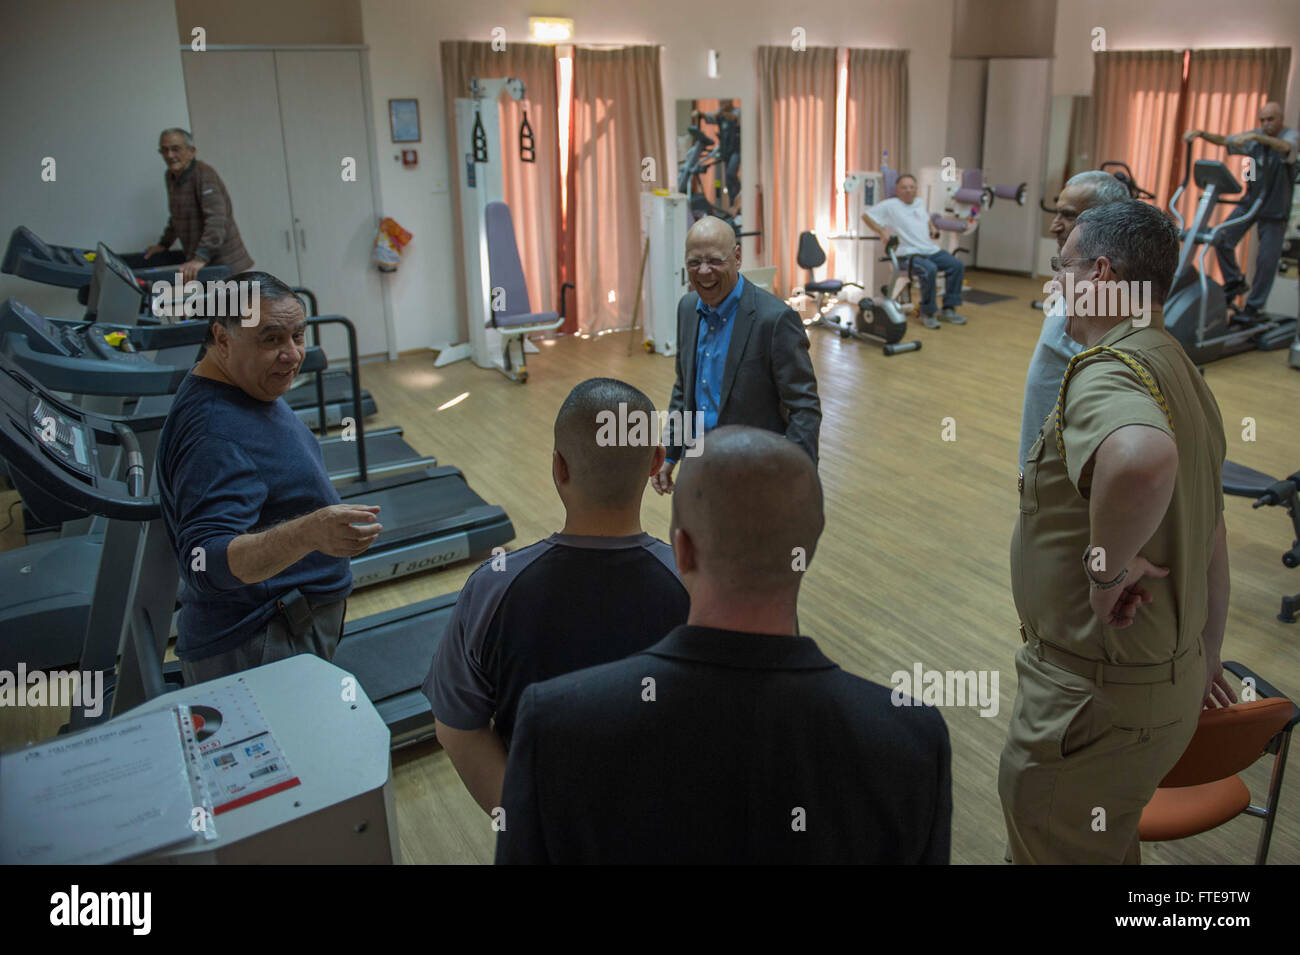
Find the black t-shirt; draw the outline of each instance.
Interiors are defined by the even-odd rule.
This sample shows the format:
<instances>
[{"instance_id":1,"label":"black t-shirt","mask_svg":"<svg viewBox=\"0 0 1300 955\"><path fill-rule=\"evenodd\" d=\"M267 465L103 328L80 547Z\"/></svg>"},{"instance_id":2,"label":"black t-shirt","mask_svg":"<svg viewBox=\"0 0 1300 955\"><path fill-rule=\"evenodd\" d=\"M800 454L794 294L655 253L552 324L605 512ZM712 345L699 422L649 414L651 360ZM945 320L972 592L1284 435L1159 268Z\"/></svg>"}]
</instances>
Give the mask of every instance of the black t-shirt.
<instances>
[{"instance_id":1,"label":"black t-shirt","mask_svg":"<svg viewBox=\"0 0 1300 955\"><path fill-rule=\"evenodd\" d=\"M518 699L528 685L573 671L620 659L651 646L688 618L689 600L676 574L670 546L647 534L618 538L584 537L559 534L481 565L465 584L422 689L438 721L460 730L481 729L494 719L496 732L509 746Z\"/></svg>"}]
</instances>

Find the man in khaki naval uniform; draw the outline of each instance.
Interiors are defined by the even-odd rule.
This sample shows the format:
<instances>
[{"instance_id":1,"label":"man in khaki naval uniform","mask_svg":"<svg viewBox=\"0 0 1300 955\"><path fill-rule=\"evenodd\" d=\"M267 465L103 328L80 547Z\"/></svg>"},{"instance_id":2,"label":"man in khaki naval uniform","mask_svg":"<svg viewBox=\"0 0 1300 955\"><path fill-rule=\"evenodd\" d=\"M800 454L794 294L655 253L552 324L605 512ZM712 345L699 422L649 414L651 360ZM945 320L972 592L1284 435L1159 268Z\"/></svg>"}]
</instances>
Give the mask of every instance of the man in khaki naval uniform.
<instances>
[{"instance_id":1,"label":"man in khaki naval uniform","mask_svg":"<svg viewBox=\"0 0 1300 955\"><path fill-rule=\"evenodd\" d=\"M1235 698L1223 675L1220 657L1228 594L1226 534L1222 518L1221 468L1227 446L1216 401L1177 341L1164 328L1160 307L1176 264L1180 237L1165 213L1139 202L1124 200L1084 211L1061 253L1056 277L1066 290L1067 335L1086 346L1066 373L1060 398L1028 454L1020 494L1020 513L1011 551L1012 586L1025 643L1017 653L1018 694L998 775L1012 858L1018 863L1138 863L1141 857L1137 832L1141 811L1195 732L1201 705L1226 705ZM1104 291L1118 281L1149 290L1145 299L1111 311Z\"/></svg>"}]
</instances>

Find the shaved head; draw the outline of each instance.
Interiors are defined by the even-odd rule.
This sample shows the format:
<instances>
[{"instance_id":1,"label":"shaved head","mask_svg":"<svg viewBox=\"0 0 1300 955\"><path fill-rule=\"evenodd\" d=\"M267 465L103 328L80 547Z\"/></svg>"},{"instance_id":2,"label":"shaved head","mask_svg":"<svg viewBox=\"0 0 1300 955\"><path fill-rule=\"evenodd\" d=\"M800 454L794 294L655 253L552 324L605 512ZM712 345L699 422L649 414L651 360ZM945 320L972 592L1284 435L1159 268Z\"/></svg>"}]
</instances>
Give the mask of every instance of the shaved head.
<instances>
[{"instance_id":1,"label":"shaved head","mask_svg":"<svg viewBox=\"0 0 1300 955\"><path fill-rule=\"evenodd\" d=\"M580 383L569 394L558 413L554 425L555 450L565 459L572 487L584 503L599 508L618 508L639 505L657 447L648 430L644 432L645 441L632 444L598 443L601 421L620 419L620 404L623 408L622 417L648 421L656 418L653 404L643 392L624 382L609 378L593 378ZM606 434L617 433L615 429L606 429Z\"/></svg>"},{"instance_id":2,"label":"shaved head","mask_svg":"<svg viewBox=\"0 0 1300 955\"><path fill-rule=\"evenodd\" d=\"M694 245L716 247L721 253L730 253L736 244L735 230L722 219L712 216L704 216L691 227L687 234L687 250Z\"/></svg>"},{"instance_id":3,"label":"shaved head","mask_svg":"<svg viewBox=\"0 0 1300 955\"><path fill-rule=\"evenodd\" d=\"M1275 137L1283 130L1283 112L1282 107L1278 102L1271 101L1261 106L1259 117L1261 130L1267 135Z\"/></svg>"},{"instance_id":4,"label":"shaved head","mask_svg":"<svg viewBox=\"0 0 1300 955\"><path fill-rule=\"evenodd\" d=\"M716 308L734 289L739 279L741 250L733 227L721 219L711 216L704 216L687 232L685 254L687 273L692 288L707 307Z\"/></svg>"},{"instance_id":5,"label":"shaved head","mask_svg":"<svg viewBox=\"0 0 1300 955\"><path fill-rule=\"evenodd\" d=\"M672 498L672 525L670 535L676 547L678 530L689 536L694 553L695 569L720 592L739 597L758 595L765 597L796 594L805 568L809 565L824 524L822 491L813 460L797 444L774 432L745 426L725 426L711 431L704 440L702 455L685 463Z\"/></svg>"}]
</instances>

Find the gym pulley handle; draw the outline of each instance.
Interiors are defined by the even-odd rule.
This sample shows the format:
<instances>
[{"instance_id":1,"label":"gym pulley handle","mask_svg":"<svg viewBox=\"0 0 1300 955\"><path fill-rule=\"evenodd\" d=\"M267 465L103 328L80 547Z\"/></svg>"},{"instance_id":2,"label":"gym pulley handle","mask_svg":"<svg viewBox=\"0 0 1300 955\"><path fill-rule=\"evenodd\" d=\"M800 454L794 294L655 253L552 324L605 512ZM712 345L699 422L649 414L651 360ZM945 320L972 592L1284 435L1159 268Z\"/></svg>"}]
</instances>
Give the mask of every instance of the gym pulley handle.
<instances>
[{"instance_id":1,"label":"gym pulley handle","mask_svg":"<svg viewBox=\"0 0 1300 955\"><path fill-rule=\"evenodd\" d=\"M528 119L527 108L524 106L520 132L520 139L519 152L521 162L535 163L535 143L533 131Z\"/></svg>"},{"instance_id":2,"label":"gym pulley handle","mask_svg":"<svg viewBox=\"0 0 1300 955\"><path fill-rule=\"evenodd\" d=\"M475 120L472 133L473 155L475 163L488 163L488 158L486 134L481 119L481 110L476 100L475 107Z\"/></svg>"}]
</instances>

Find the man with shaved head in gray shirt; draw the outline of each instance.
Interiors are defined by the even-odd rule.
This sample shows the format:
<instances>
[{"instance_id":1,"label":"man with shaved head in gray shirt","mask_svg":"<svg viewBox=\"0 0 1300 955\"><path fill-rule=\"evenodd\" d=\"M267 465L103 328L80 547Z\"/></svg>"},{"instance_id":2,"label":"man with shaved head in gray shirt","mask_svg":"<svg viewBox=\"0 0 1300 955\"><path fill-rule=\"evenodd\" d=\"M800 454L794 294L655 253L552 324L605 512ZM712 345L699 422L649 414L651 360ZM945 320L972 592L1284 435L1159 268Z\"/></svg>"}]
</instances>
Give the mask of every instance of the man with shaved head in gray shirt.
<instances>
[{"instance_id":1,"label":"man with shaved head in gray shirt","mask_svg":"<svg viewBox=\"0 0 1300 955\"><path fill-rule=\"evenodd\" d=\"M949 855L951 804L950 751L944 720L933 708L894 705L892 690L848 674L824 655L811 638L797 635L797 599L804 570L813 557L824 523L822 492L813 460L800 446L774 431L726 425L705 435L700 457L686 459L673 498L671 536L676 567L690 596L690 618L653 646L628 658L532 685L520 698L503 792L504 826L498 837L498 863L947 863Z\"/></svg>"},{"instance_id":2,"label":"man with shaved head in gray shirt","mask_svg":"<svg viewBox=\"0 0 1300 955\"><path fill-rule=\"evenodd\" d=\"M553 478L567 517L562 531L523 549L489 560L473 573L462 590L423 687L434 713L437 736L471 794L487 814L498 807L519 696L530 683L620 658L649 646L686 619L688 597L674 570L670 546L641 530L640 508L647 481L661 467L666 450L657 443L654 406L641 391L621 381L597 377L575 386L559 411L554 426Z\"/></svg>"}]
</instances>

